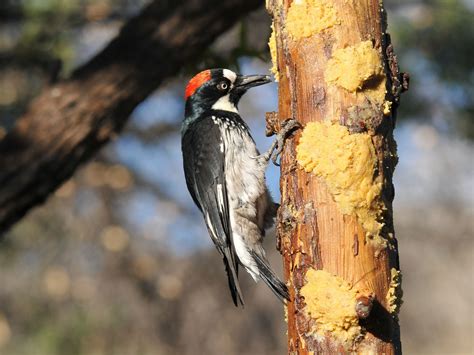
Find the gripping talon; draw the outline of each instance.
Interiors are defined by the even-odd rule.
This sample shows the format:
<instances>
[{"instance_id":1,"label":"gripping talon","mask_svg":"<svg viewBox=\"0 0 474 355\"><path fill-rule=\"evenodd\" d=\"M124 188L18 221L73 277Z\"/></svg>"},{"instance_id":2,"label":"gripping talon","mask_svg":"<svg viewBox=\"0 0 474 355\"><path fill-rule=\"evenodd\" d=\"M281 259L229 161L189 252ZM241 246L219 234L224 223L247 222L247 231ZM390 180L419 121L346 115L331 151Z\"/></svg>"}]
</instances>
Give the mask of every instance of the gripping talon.
<instances>
[{"instance_id":1,"label":"gripping talon","mask_svg":"<svg viewBox=\"0 0 474 355\"><path fill-rule=\"evenodd\" d=\"M295 129L301 127L300 123L295 119L289 119L282 122L280 131L277 135L275 140L268 151L262 155L264 160L268 162L271 158L275 166L280 166L278 159L282 152L284 147L284 143L289 133L290 133Z\"/></svg>"},{"instance_id":2,"label":"gripping talon","mask_svg":"<svg viewBox=\"0 0 474 355\"><path fill-rule=\"evenodd\" d=\"M281 129L276 138L276 142L275 151L271 154L274 165L279 166L278 159L282 152L284 147L284 142L290 132L291 133L294 129L301 127L300 123L295 119L288 119L281 124Z\"/></svg>"},{"instance_id":3,"label":"gripping talon","mask_svg":"<svg viewBox=\"0 0 474 355\"><path fill-rule=\"evenodd\" d=\"M280 163L278 161L279 155L273 155L272 157L272 161L274 165L279 167L280 165Z\"/></svg>"},{"instance_id":4,"label":"gripping talon","mask_svg":"<svg viewBox=\"0 0 474 355\"><path fill-rule=\"evenodd\" d=\"M301 125L296 119L292 118L285 120L282 124L282 128L280 132L280 133L284 133L284 137L285 136L289 133L296 128L300 128L301 126Z\"/></svg>"}]
</instances>

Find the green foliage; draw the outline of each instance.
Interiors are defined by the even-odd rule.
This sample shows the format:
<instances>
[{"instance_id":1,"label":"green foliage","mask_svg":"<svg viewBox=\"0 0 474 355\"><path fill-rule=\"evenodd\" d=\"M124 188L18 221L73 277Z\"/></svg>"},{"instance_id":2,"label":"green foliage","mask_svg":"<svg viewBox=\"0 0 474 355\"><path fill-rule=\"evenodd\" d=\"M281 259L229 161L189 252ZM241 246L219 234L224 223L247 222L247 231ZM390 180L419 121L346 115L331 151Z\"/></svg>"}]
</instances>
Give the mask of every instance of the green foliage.
<instances>
[{"instance_id":1,"label":"green foliage","mask_svg":"<svg viewBox=\"0 0 474 355\"><path fill-rule=\"evenodd\" d=\"M443 80L462 83L469 79L469 74L473 69L474 47L474 25L472 8L467 8L467 2L440 0L432 0L425 3L418 21L400 23L399 27L400 39L404 49L416 48L431 61L435 71Z\"/></svg>"},{"instance_id":2,"label":"green foliage","mask_svg":"<svg viewBox=\"0 0 474 355\"><path fill-rule=\"evenodd\" d=\"M473 64L474 52L474 23L472 19L474 14L474 6L468 5L468 1L452 0L396 1L387 1L389 14L390 26L389 30L393 35L393 41L400 60L402 69L409 72L412 80L410 91L403 98L403 103L401 107L400 118L413 118L429 120L443 130L469 138L474 140L474 68Z\"/></svg>"}]
</instances>

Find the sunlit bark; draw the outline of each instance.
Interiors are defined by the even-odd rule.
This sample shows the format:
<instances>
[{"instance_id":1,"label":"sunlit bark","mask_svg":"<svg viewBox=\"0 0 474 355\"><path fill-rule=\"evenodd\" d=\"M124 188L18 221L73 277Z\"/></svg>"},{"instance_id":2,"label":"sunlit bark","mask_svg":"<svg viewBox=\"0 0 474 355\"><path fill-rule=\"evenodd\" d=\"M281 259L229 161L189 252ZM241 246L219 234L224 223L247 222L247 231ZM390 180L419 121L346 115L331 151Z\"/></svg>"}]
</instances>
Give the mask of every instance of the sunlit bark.
<instances>
[{"instance_id":1,"label":"sunlit bark","mask_svg":"<svg viewBox=\"0 0 474 355\"><path fill-rule=\"evenodd\" d=\"M397 160L393 131L400 93L407 87L407 76L400 74L386 28L384 10L379 0L348 1L340 0L321 1L317 0L289 1L273 0L266 5L273 17L274 31L270 44L274 58L274 72L279 78L279 120L296 117L304 128L286 143L281 165L281 186L282 197L278 220L279 248L283 256L286 279L290 287L292 299L287 308L289 354L325 353L330 354L348 352L390 354L402 352L397 314L401 301L401 291L397 244L394 234L392 214L393 187L392 176Z\"/></svg>"}]
</instances>

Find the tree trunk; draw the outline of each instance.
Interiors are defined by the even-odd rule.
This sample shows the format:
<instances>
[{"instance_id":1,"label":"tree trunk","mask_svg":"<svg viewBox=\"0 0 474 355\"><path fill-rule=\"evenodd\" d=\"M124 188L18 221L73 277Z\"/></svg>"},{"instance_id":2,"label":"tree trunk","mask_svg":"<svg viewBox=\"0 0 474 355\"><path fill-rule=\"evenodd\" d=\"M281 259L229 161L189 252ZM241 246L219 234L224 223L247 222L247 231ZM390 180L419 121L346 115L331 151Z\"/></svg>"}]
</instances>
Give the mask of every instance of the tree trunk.
<instances>
[{"instance_id":1,"label":"tree trunk","mask_svg":"<svg viewBox=\"0 0 474 355\"><path fill-rule=\"evenodd\" d=\"M281 206L278 216L279 251L283 254L285 275L291 291L292 301L287 304L288 346L290 354L326 353L330 354L348 352L387 354L401 353L400 335L397 315L401 301L401 291L397 244L394 234L392 214L393 187L392 176L397 160L395 142L392 136L400 93L407 88L408 76L399 73L386 27L385 13L380 0L349 1L345 0L270 0L266 5L273 18L274 32L270 40L275 76L279 78L279 120L296 117L303 127L293 139L287 141L281 163Z\"/></svg>"},{"instance_id":2,"label":"tree trunk","mask_svg":"<svg viewBox=\"0 0 474 355\"><path fill-rule=\"evenodd\" d=\"M72 175L79 165L90 158L107 142L120 132L133 109L165 80L177 74L182 67L199 59L204 49L245 14L260 6L262 0L193 0L182 2L156 0L148 5L141 13L127 23L116 38L101 52L89 62L76 70L70 78L46 88L31 104L26 114L18 119L15 128L0 141L0 235L22 217L31 208L44 201L46 197Z\"/></svg>"}]
</instances>

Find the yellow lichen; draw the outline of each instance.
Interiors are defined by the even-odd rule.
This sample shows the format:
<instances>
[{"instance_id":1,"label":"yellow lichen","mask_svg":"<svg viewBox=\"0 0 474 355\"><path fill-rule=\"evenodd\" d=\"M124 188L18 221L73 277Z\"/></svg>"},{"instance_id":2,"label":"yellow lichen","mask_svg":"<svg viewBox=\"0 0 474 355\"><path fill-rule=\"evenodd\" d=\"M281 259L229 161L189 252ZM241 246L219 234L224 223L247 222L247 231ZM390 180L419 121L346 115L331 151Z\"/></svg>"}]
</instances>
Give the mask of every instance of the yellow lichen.
<instances>
[{"instance_id":1,"label":"yellow lichen","mask_svg":"<svg viewBox=\"0 0 474 355\"><path fill-rule=\"evenodd\" d=\"M288 32L293 39L298 39L311 36L340 23L335 10L332 5L323 0L294 0L288 10L286 25Z\"/></svg>"},{"instance_id":2,"label":"yellow lichen","mask_svg":"<svg viewBox=\"0 0 474 355\"><path fill-rule=\"evenodd\" d=\"M394 268L391 268L391 279L389 288L387 292L386 299L387 306L388 310L392 315L396 315L399 313L402 302L403 304L402 298L403 292L401 286L402 275L400 271Z\"/></svg>"},{"instance_id":3,"label":"yellow lichen","mask_svg":"<svg viewBox=\"0 0 474 355\"><path fill-rule=\"evenodd\" d=\"M392 103L391 101L385 101L384 103L383 110L383 114L386 116L390 115L391 111Z\"/></svg>"},{"instance_id":4,"label":"yellow lichen","mask_svg":"<svg viewBox=\"0 0 474 355\"><path fill-rule=\"evenodd\" d=\"M363 41L356 45L336 50L327 64L325 72L325 78L326 82L339 86L351 92L362 91L374 101L379 103L383 102L385 95L385 77L379 52L373 46L372 41Z\"/></svg>"},{"instance_id":5,"label":"yellow lichen","mask_svg":"<svg viewBox=\"0 0 474 355\"><path fill-rule=\"evenodd\" d=\"M377 221L382 207L379 197L381 192L382 184L379 177L374 178L374 171L377 161L376 153L369 134L365 133L358 133L350 134L347 128L336 123L326 122L309 122L304 129L297 148L297 161L307 172L311 172L323 178L343 214L351 215L355 214L365 230L368 237L377 237L383 224Z\"/></svg>"},{"instance_id":6,"label":"yellow lichen","mask_svg":"<svg viewBox=\"0 0 474 355\"><path fill-rule=\"evenodd\" d=\"M271 56L272 63L272 67L270 70L274 76L276 82L280 81L279 80L279 76L277 58L277 47L276 36L274 28L274 24L272 22L271 29L271 33L268 44Z\"/></svg>"},{"instance_id":7,"label":"yellow lichen","mask_svg":"<svg viewBox=\"0 0 474 355\"><path fill-rule=\"evenodd\" d=\"M356 93L358 96L362 95L367 98L371 102L378 105L382 105L385 99L387 91L386 90L386 77L378 76L371 84L363 88L363 90Z\"/></svg>"},{"instance_id":8,"label":"yellow lichen","mask_svg":"<svg viewBox=\"0 0 474 355\"><path fill-rule=\"evenodd\" d=\"M348 282L339 277L334 276L323 270L319 270L309 269L306 274L306 284L302 287L300 292L304 299L306 305L304 310L310 319L314 320L313 332L324 337L328 332L337 340L343 344L346 348L350 347L357 337L361 334L361 330L355 308L357 293Z\"/></svg>"}]
</instances>

